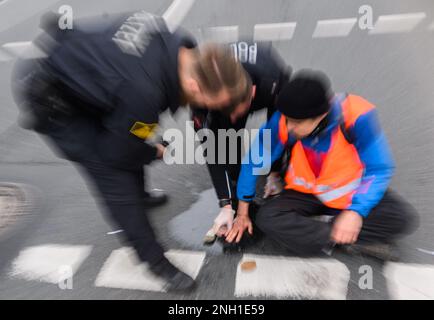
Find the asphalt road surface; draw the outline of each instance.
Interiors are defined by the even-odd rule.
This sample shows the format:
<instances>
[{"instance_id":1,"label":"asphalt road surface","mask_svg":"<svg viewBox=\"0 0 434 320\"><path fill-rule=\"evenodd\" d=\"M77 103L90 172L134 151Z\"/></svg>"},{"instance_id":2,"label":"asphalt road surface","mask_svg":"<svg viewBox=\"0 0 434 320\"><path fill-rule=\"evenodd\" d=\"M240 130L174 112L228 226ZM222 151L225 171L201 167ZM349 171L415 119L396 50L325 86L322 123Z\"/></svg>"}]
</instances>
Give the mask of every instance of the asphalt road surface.
<instances>
[{"instance_id":1,"label":"asphalt road surface","mask_svg":"<svg viewBox=\"0 0 434 320\"><path fill-rule=\"evenodd\" d=\"M0 51L0 182L19 183L35 187L40 191L31 215L20 222L13 232L0 237L0 299L243 299L258 298L283 299L389 299L434 298L434 199L433 195L434 183L434 107L434 3L430 0L399 1L357 0L308 1L304 0L200 0L193 3L180 24L202 40L216 36L233 38L252 37L271 37L283 57L295 70L308 67L324 70L331 77L335 92L351 92L365 97L378 107L382 123L392 147L398 169L391 186L413 204L421 215L421 225L418 231L400 242L402 258L399 263L384 263L365 257L351 257L339 252L313 259L301 259L260 247L239 254L223 255L220 246L202 247L201 239L218 210L206 167L199 165L166 165L156 162L148 171L150 188L165 190L172 196L168 205L152 210L150 215L161 241L169 250L168 257L198 279L199 287L195 292L187 295L169 294L161 291L161 284L146 272L146 267L136 264L127 247L118 240L119 230L105 221L81 176L73 165L56 157L52 150L37 135L19 128L16 124L17 111L10 94L10 77L13 61ZM56 10L64 3L53 0L2 0L0 4L0 45L32 40L38 32L39 15L46 9ZM171 4L170 0L147 1L69 0L75 17L142 9L162 15ZM360 6L368 4L373 8L373 31L360 29L358 21ZM163 128L183 127L188 115L186 111L181 111L172 118L162 114ZM239 269L240 261L256 260L257 269L249 273ZM251 118L250 127L258 126L264 119L264 113ZM372 268L372 286L363 278Z\"/></svg>"}]
</instances>

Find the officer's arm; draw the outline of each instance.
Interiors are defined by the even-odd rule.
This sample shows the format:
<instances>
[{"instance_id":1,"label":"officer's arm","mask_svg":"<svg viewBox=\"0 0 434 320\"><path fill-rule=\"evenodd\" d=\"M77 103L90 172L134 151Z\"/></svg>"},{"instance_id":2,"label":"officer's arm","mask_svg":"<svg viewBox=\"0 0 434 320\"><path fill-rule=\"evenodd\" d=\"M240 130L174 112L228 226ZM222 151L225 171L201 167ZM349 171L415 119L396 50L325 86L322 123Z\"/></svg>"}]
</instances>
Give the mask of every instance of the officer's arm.
<instances>
[{"instance_id":1,"label":"officer's arm","mask_svg":"<svg viewBox=\"0 0 434 320\"><path fill-rule=\"evenodd\" d=\"M352 203L348 209L355 211L364 217L367 217L372 208L376 206L383 197L388 187L394 172L395 167L391 151L385 135L380 125L376 110L373 109L358 118L353 127L351 127L349 133L353 137L355 146L359 154L359 156L365 168L360 187L354 195L352 199Z\"/></svg>"},{"instance_id":2,"label":"officer's arm","mask_svg":"<svg viewBox=\"0 0 434 320\"><path fill-rule=\"evenodd\" d=\"M157 158L157 149L148 141L154 137L158 122L159 114L159 109L157 104L150 99L146 100L139 91L129 90L123 94L118 106L109 114L102 119L103 129L100 133L99 138L99 151L107 161L127 165L139 165L148 164Z\"/></svg>"},{"instance_id":3,"label":"officer's arm","mask_svg":"<svg viewBox=\"0 0 434 320\"><path fill-rule=\"evenodd\" d=\"M272 165L282 154L284 150L284 144L280 141L278 129L279 125L280 113L276 112L266 124L262 126L259 132L243 160L237 186L237 196L240 201L251 202L255 196L257 176L261 175L265 175L269 173Z\"/></svg>"},{"instance_id":4,"label":"officer's arm","mask_svg":"<svg viewBox=\"0 0 434 320\"><path fill-rule=\"evenodd\" d=\"M216 163L212 164L207 161L207 165L211 178L214 188L217 194L218 199L233 199L232 190L232 186L229 180L229 177L227 173L225 164L218 163L218 141L215 141L215 145L214 156ZM196 133L203 129L209 130L213 133L216 138L218 137L218 126L213 119L207 110L203 108L192 108L192 119L194 124L194 128ZM206 151L210 153L210 150Z\"/></svg>"}]
</instances>

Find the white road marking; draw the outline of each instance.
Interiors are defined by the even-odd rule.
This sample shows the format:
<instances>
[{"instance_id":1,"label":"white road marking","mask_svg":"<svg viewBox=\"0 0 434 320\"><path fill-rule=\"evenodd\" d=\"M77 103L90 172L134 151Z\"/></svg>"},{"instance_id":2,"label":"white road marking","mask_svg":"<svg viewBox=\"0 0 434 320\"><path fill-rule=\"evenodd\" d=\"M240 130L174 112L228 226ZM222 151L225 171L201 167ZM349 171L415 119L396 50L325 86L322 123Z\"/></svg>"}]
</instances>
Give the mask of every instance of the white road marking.
<instances>
[{"instance_id":1,"label":"white road marking","mask_svg":"<svg viewBox=\"0 0 434 320\"><path fill-rule=\"evenodd\" d=\"M240 297L252 296L257 297L269 297L303 299L346 299L348 284L350 277L350 272L344 264L334 259L322 259L316 258L308 259L276 257L260 255L252 255L244 255L237 269L235 296ZM241 271L240 265L245 261L249 261L254 260L257 266L255 270L251 271Z\"/></svg>"},{"instance_id":2,"label":"white road marking","mask_svg":"<svg viewBox=\"0 0 434 320\"><path fill-rule=\"evenodd\" d=\"M48 56L42 50L30 41L26 41L28 42L18 42L8 43L4 44L1 48L11 56L25 59L34 58L42 58Z\"/></svg>"},{"instance_id":3,"label":"white road marking","mask_svg":"<svg viewBox=\"0 0 434 320\"><path fill-rule=\"evenodd\" d=\"M348 18L346 19L322 20L318 21L312 37L315 38L340 37L344 37L349 35L357 21L357 18Z\"/></svg>"},{"instance_id":4,"label":"white road marking","mask_svg":"<svg viewBox=\"0 0 434 320\"><path fill-rule=\"evenodd\" d=\"M214 27L204 28L200 29L201 34L201 38L206 41L222 42L225 43L234 42L238 41L239 35L239 27L237 26L217 26L219 27Z\"/></svg>"},{"instance_id":5,"label":"white road marking","mask_svg":"<svg viewBox=\"0 0 434 320\"><path fill-rule=\"evenodd\" d=\"M164 288L165 282L150 272L146 264L140 264L132 248L125 247L120 249L113 251L101 270L95 282L95 286L102 287L137 290L156 291L164 292ZM185 251L171 250L165 253L166 257L177 267L193 278L196 278L202 266L206 254L203 252Z\"/></svg>"},{"instance_id":6,"label":"white road marking","mask_svg":"<svg viewBox=\"0 0 434 320\"><path fill-rule=\"evenodd\" d=\"M425 249L419 248L416 249L419 251L430 255L434 255L434 251L430 251Z\"/></svg>"},{"instance_id":7,"label":"white road marking","mask_svg":"<svg viewBox=\"0 0 434 320\"><path fill-rule=\"evenodd\" d=\"M7 61L11 60L13 57L5 51L0 47L0 62Z\"/></svg>"},{"instance_id":8,"label":"white road marking","mask_svg":"<svg viewBox=\"0 0 434 320\"><path fill-rule=\"evenodd\" d=\"M123 232L125 230L120 229L119 230L111 231L112 232L107 232L107 235L111 235Z\"/></svg>"},{"instance_id":9,"label":"white road marking","mask_svg":"<svg viewBox=\"0 0 434 320\"><path fill-rule=\"evenodd\" d=\"M22 1L20 0L16 0L10 3L14 6L6 6L9 2L2 6L2 11L0 14L0 32L28 18L36 13L33 6L23 6ZM4 52L0 51L0 61L8 61L17 57L25 59L46 57L45 53L31 42L14 42L5 44L2 47ZM165 20L170 31L174 31L178 27L193 5L196 0L174 0L170 6L163 15L163 19ZM48 7L59 0L39 0L44 1L43 5ZM13 20L12 25L10 17L20 17L20 20ZM41 10L41 4L38 2L38 11ZM1 16L9 11L9 15L3 17ZM19 15L15 14L20 11ZM4 25L6 21L8 24Z\"/></svg>"},{"instance_id":10,"label":"white road marking","mask_svg":"<svg viewBox=\"0 0 434 320\"><path fill-rule=\"evenodd\" d=\"M379 16L375 24L373 29L369 31L369 34L375 34L398 33L409 32L413 30L420 22L426 18L426 15L423 11L418 13L413 13L393 15L387 15Z\"/></svg>"},{"instance_id":11,"label":"white road marking","mask_svg":"<svg viewBox=\"0 0 434 320\"><path fill-rule=\"evenodd\" d=\"M165 20L169 30L174 31L181 23L193 5L196 0L175 0L165 12L162 17Z\"/></svg>"},{"instance_id":12,"label":"white road marking","mask_svg":"<svg viewBox=\"0 0 434 320\"><path fill-rule=\"evenodd\" d=\"M279 257L273 256L245 254L239 264L237 270L234 296L239 297L261 297L307 299L346 299L350 274L346 266L334 259ZM74 275L86 258L90 255L93 246L78 245L48 244L24 248L12 263L9 276L13 278L57 284L63 279L62 268L69 267ZM164 292L164 281L156 277L148 269L146 264L140 264L131 248L125 247L114 251L106 261L95 281L95 286L113 288ZM434 265L426 265L395 263L387 263L383 271L391 299L400 300L427 299L434 300ZM198 275L205 259L206 253L198 251L189 251L171 250L164 254L173 264L194 278ZM240 266L244 261L256 261L256 269L249 271L242 271Z\"/></svg>"},{"instance_id":13,"label":"white road marking","mask_svg":"<svg viewBox=\"0 0 434 320\"><path fill-rule=\"evenodd\" d=\"M412 300L417 299L430 300L434 299L434 265L422 265L398 263L387 263L383 271L384 275L387 280L387 286L391 299L400 300Z\"/></svg>"},{"instance_id":14,"label":"white road marking","mask_svg":"<svg viewBox=\"0 0 434 320\"><path fill-rule=\"evenodd\" d=\"M292 39L294 33L296 28L297 22L290 22L288 23L282 23L262 24L258 24L254 26L254 41L273 41L288 40Z\"/></svg>"},{"instance_id":15,"label":"white road marking","mask_svg":"<svg viewBox=\"0 0 434 320\"><path fill-rule=\"evenodd\" d=\"M31 247L26 248L20 252L18 256L12 263L12 268L9 275L14 278L18 278L28 280L33 280L51 283L59 283L62 275L61 271L63 267L70 267L74 274L82 263L89 255L92 249L92 246L80 245L70 245L48 244L44 245Z\"/></svg>"},{"instance_id":16,"label":"white road marking","mask_svg":"<svg viewBox=\"0 0 434 320\"><path fill-rule=\"evenodd\" d=\"M0 33L15 26L42 11L47 10L51 6L60 1L58 0L40 0L36 1L20 0L13 0L0 3L1 7L0 14ZM54 9L56 12L57 8Z\"/></svg>"}]
</instances>

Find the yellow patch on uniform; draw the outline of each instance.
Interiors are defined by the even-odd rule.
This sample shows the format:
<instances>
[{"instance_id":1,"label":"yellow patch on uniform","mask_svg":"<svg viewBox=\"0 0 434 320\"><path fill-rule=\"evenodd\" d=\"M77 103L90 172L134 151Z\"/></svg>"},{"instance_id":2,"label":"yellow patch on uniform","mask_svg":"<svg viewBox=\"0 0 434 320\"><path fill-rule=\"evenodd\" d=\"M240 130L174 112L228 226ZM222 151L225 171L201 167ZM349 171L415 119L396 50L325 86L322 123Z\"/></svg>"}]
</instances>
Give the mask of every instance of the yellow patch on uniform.
<instances>
[{"instance_id":1,"label":"yellow patch on uniform","mask_svg":"<svg viewBox=\"0 0 434 320\"><path fill-rule=\"evenodd\" d=\"M148 124L141 122L135 122L133 126L131 127L130 132L136 136L142 139L146 139L150 138L155 134L154 131L157 128L158 124L156 123Z\"/></svg>"}]
</instances>

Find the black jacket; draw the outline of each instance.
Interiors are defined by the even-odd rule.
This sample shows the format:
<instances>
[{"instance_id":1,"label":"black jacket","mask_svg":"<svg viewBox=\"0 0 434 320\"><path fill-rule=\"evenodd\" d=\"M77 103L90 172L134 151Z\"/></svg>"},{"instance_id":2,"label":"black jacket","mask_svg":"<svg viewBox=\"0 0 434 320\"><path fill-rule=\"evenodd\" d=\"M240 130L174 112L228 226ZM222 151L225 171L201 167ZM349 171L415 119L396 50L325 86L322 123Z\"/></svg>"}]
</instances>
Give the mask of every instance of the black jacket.
<instances>
[{"instance_id":1,"label":"black jacket","mask_svg":"<svg viewBox=\"0 0 434 320\"><path fill-rule=\"evenodd\" d=\"M217 140L218 134L218 129L231 129L239 130L245 127L248 117L256 111L263 109L267 109L267 118L271 117L275 110L275 101L283 82L288 81L292 70L283 60L273 46L271 42L263 42L241 41L229 45L251 78L253 85L256 85L256 93L249 110L248 113L239 119L234 124L230 121L229 117L217 111L209 112L201 108L193 109L192 113L195 129L198 130L205 127L213 131ZM237 180L240 168L241 160L241 143L239 143L237 164L229 164L229 149L227 148L226 153L227 157L226 164L218 164L216 159L216 164L207 164L215 190L219 199L235 198L235 186L233 182ZM216 142L216 149L214 153L217 159L219 153L218 146L218 142Z\"/></svg>"},{"instance_id":2,"label":"black jacket","mask_svg":"<svg viewBox=\"0 0 434 320\"><path fill-rule=\"evenodd\" d=\"M196 47L194 39L183 31L169 32L163 19L143 11L139 12L101 16L74 21L73 30L59 30L57 26L45 25L46 32L56 41L49 49L49 57L43 61L43 69L68 89L68 95L73 97L92 114L97 115L100 126L97 130L95 137L83 137L83 143L93 144L94 149L105 163L118 167L135 168L153 161L157 150L145 142L158 122L159 114L168 108L174 112L178 107L180 92L178 74L178 53L180 47ZM39 46L47 47L46 41L40 36ZM85 141L86 138L94 141Z\"/></svg>"}]
</instances>

